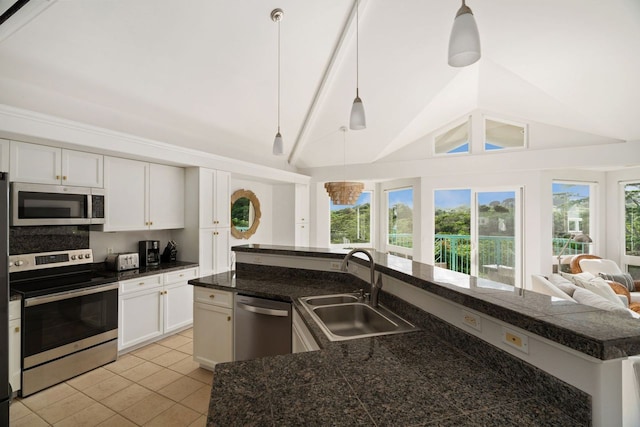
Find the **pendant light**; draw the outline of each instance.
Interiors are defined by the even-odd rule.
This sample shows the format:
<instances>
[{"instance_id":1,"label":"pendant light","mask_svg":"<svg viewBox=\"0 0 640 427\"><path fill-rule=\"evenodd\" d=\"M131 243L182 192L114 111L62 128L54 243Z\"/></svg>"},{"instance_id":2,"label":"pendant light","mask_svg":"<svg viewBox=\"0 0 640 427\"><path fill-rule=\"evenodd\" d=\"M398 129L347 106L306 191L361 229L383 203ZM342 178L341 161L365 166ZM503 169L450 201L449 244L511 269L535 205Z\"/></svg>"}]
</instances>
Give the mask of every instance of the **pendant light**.
<instances>
[{"instance_id":1,"label":"pendant light","mask_svg":"<svg viewBox=\"0 0 640 427\"><path fill-rule=\"evenodd\" d=\"M277 87L278 85L277 106L277 132L273 144L273 155L282 155L284 150L283 149L283 140L282 136L280 132L280 23L283 17L283 13L282 9L277 8L272 11L270 15L272 21L278 23L278 50L277 48L278 56L278 80Z\"/></svg>"},{"instance_id":2,"label":"pendant light","mask_svg":"<svg viewBox=\"0 0 640 427\"><path fill-rule=\"evenodd\" d=\"M350 117L350 122L349 127L353 130L361 130L366 128L366 120L364 108L361 98L359 96L359 0L356 0L356 96L353 102Z\"/></svg>"},{"instance_id":3,"label":"pendant light","mask_svg":"<svg viewBox=\"0 0 640 427\"><path fill-rule=\"evenodd\" d=\"M481 56L481 49L478 29L471 9L465 4L465 0L462 0L462 5L456 15L449 41L448 64L454 67L462 67L470 65L479 60Z\"/></svg>"},{"instance_id":4,"label":"pendant light","mask_svg":"<svg viewBox=\"0 0 640 427\"><path fill-rule=\"evenodd\" d=\"M324 186L334 205L354 205L357 201L364 188L364 184L359 182L347 182L344 178L346 175L346 136L347 128L343 125L340 129L343 133L343 160L344 170L343 181L330 182L326 182Z\"/></svg>"}]
</instances>

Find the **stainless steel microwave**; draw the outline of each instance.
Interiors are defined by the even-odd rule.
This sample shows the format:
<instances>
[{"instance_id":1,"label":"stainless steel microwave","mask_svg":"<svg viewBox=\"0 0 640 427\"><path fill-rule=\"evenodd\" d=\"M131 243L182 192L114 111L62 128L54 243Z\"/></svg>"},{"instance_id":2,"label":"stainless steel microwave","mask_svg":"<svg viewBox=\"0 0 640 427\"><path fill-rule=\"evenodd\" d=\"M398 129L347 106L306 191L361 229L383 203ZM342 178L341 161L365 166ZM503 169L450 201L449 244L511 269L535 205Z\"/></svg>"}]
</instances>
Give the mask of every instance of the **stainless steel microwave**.
<instances>
[{"instance_id":1,"label":"stainless steel microwave","mask_svg":"<svg viewBox=\"0 0 640 427\"><path fill-rule=\"evenodd\" d=\"M105 194L103 189L67 186L21 183L16 182L11 184L11 218L10 225L16 226L105 224Z\"/></svg>"}]
</instances>

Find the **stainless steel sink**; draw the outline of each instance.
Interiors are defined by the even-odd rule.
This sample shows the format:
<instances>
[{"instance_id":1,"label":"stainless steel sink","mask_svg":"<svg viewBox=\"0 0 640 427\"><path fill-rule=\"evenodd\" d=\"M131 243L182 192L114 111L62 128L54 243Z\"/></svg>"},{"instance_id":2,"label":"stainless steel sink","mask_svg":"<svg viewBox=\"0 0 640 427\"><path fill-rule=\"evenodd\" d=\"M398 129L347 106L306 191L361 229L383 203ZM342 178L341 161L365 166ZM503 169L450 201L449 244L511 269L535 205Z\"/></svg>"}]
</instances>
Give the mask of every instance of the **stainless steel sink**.
<instances>
[{"instance_id":1,"label":"stainless steel sink","mask_svg":"<svg viewBox=\"0 0 640 427\"><path fill-rule=\"evenodd\" d=\"M363 302L358 302L358 297L351 294L340 294L327 296L299 298L302 304L325 334L330 341L336 341L407 332L418 329L416 327L379 304L376 309Z\"/></svg>"}]
</instances>

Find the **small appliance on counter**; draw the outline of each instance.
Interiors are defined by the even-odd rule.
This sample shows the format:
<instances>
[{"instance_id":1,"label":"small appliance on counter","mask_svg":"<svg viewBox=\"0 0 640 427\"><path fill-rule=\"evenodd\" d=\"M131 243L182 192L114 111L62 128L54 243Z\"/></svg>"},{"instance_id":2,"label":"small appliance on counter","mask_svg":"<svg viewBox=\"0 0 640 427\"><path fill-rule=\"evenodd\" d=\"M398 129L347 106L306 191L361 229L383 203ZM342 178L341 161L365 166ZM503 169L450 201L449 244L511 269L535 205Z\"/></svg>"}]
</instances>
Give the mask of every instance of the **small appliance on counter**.
<instances>
[{"instance_id":1,"label":"small appliance on counter","mask_svg":"<svg viewBox=\"0 0 640 427\"><path fill-rule=\"evenodd\" d=\"M157 240L146 240L142 241L139 241L139 258L141 266L158 266L160 263L160 242Z\"/></svg>"},{"instance_id":2,"label":"small appliance on counter","mask_svg":"<svg viewBox=\"0 0 640 427\"><path fill-rule=\"evenodd\" d=\"M167 244L161 256L161 261L164 263L171 262L175 262L177 259L177 245L175 241L171 240Z\"/></svg>"},{"instance_id":3,"label":"small appliance on counter","mask_svg":"<svg viewBox=\"0 0 640 427\"><path fill-rule=\"evenodd\" d=\"M107 270L114 271L122 271L134 269L139 269L139 253L130 252L128 253L121 253L111 254L107 255L105 262Z\"/></svg>"}]
</instances>

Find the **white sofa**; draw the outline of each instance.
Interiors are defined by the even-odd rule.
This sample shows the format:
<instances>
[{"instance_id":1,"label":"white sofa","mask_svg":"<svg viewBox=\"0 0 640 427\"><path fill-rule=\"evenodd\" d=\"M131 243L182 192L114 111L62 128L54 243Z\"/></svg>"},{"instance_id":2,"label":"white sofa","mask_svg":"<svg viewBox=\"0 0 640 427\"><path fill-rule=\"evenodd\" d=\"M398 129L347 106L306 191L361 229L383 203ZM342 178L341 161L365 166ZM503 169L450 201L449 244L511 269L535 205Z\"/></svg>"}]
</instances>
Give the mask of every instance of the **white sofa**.
<instances>
[{"instance_id":1,"label":"white sofa","mask_svg":"<svg viewBox=\"0 0 640 427\"><path fill-rule=\"evenodd\" d=\"M602 273L619 276L624 276L625 274L614 261L595 257L576 256L574 264L577 263L581 272L589 273L595 276L599 276ZM640 303L640 290L633 290L637 283L632 280L629 275L625 275L629 278L625 280L619 278L618 282L627 282L625 283L620 283L627 288L631 287L629 294L630 294L630 302L636 302ZM628 284L630 279L633 284Z\"/></svg>"}]
</instances>

